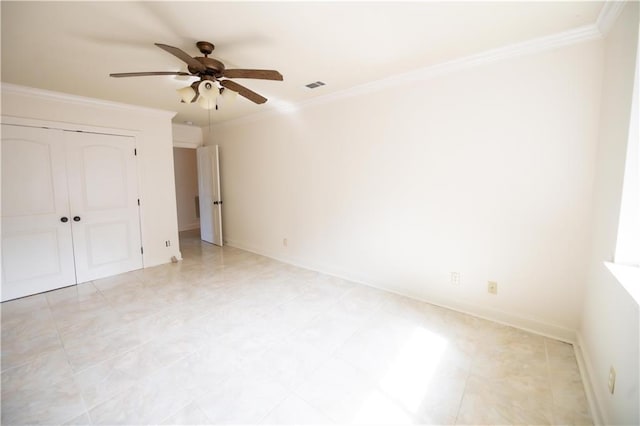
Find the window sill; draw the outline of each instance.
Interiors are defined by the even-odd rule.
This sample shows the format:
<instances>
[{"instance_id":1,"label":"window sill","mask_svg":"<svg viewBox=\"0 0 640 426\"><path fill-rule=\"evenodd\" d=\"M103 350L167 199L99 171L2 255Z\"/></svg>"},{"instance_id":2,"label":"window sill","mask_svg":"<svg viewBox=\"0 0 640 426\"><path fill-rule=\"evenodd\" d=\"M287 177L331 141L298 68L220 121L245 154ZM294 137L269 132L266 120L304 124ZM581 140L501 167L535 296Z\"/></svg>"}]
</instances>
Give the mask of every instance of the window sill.
<instances>
[{"instance_id":1,"label":"window sill","mask_svg":"<svg viewBox=\"0 0 640 426\"><path fill-rule=\"evenodd\" d=\"M606 266L612 274L638 304L640 305L640 267L624 265L608 262L604 262Z\"/></svg>"}]
</instances>

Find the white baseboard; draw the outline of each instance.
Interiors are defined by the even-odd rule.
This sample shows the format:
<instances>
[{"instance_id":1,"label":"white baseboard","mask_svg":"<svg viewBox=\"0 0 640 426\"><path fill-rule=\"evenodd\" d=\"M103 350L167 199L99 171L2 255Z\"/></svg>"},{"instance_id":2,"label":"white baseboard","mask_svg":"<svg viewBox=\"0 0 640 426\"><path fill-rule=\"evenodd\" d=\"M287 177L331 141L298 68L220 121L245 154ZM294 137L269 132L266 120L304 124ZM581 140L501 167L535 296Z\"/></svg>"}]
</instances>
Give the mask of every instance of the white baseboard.
<instances>
[{"instance_id":1,"label":"white baseboard","mask_svg":"<svg viewBox=\"0 0 640 426\"><path fill-rule=\"evenodd\" d=\"M337 272L331 266L310 262L306 259L286 258L239 241L231 240L224 240L227 245L254 253L303 268L311 270L393 293L477 317L517 328L547 337L573 344L576 342L576 332L570 329L538 320L517 315L474 304L467 304L454 300L436 299L403 292L371 283L349 275L348 272Z\"/></svg>"},{"instance_id":2,"label":"white baseboard","mask_svg":"<svg viewBox=\"0 0 640 426\"><path fill-rule=\"evenodd\" d=\"M435 301L423 300L423 301L484 319L520 329L549 338L572 344L576 342L576 336L575 331L564 327L534 319L525 317L475 304L467 304L452 300ZM410 295L406 296L422 300L418 297L414 297Z\"/></svg>"},{"instance_id":3,"label":"white baseboard","mask_svg":"<svg viewBox=\"0 0 640 426\"><path fill-rule=\"evenodd\" d=\"M581 376L593 421L596 426L601 425L606 425L610 424L599 400L598 394L594 385L594 380L595 376L588 352L586 351L582 335L579 330L577 333L576 331L577 340L575 344L573 345Z\"/></svg>"}]
</instances>

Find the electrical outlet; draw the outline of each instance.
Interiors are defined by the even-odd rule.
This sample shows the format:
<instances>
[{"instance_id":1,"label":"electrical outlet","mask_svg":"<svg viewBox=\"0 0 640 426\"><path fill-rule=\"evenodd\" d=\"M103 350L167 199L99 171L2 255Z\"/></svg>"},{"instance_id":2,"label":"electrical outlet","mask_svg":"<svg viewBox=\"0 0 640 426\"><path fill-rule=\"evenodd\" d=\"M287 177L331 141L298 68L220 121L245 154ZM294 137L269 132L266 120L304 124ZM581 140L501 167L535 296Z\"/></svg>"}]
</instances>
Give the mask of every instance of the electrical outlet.
<instances>
[{"instance_id":1,"label":"electrical outlet","mask_svg":"<svg viewBox=\"0 0 640 426\"><path fill-rule=\"evenodd\" d=\"M288 246L288 239L286 238L284 238L282 244L283 242L283 246L286 247Z\"/></svg>"},{"instance_id":2,"label":"electrical outlet","mask_svg":"<svg viewBox=\"0 0 640 426\"><path fill-rule=\"evenodd\" d=\"M165 242L165 246L168 247L172 246L171 245L171 244L170 240L166 240Z\"/></svg>"},{"instance_id":3,"label":"electrical outlet","mask_svg":"<svg viewBox=\"0 0 640 426\"><path fill-rule=\"evenodd\" d=\"M615 389L616 373L616 372L613 366L611 366L610 369L608 383L608 387L611 394L613 394Z\"/></svg>"},{"instance_id":4,"label":"electrical outlet","mask_svg":"<svg viewBox=\"0 0 640 426\"><path fill-rule=\"evenodd\" d=\"M488 284L487 289L488 293L495 295L497 295L497 290L498 292L497 286L498 286L497 282L493 281L488 281Z\"/></svg>"},{"instance_id":5,"label":"electrical outlet","mask_svg":"<svg viewBox=\"0 0 640 426\"><path fill-rule=\"evenodd\" d=\"M460 283L460 273L458 272L451 272L450 275L450 283L453 285L459 285Z\"/></svg>"}]
</instances>

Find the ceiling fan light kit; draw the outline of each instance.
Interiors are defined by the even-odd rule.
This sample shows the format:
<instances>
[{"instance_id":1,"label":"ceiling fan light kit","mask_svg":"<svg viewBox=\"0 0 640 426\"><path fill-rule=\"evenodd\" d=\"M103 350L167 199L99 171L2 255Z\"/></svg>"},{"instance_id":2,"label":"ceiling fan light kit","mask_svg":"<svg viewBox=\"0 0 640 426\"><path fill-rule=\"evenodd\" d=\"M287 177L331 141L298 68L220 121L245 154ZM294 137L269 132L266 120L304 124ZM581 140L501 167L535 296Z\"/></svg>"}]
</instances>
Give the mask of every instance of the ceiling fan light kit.
<instances>
[{"instance_id":1,"label":"ceiling fan light kit","mask_svg":"<svg viewBox=\"0 0 640 426\"><path fill-rule=\"evenodd\" d=\"M156 43L156 46L177 57L187 64L188 73L182 72L169 72L163 71L155 72L114 73L109 76L118 78L125 77L133 77L159 75L174 75L198 77L200 79L189 86L177 90L182 103L196 103L205 109L217 109L222 103L231 104L238 94L257 104L265 103L268 99L229 79L236 78L259 79L282 81L283 77L278 71L272 70L246 69L226 69L223 63L213 58L208 57L213 51L215 47L211 42L200 41L195 44L203 55L199 57L192 57L177 47Z\"/></svg>"},{"instance_id":2,"label":"ceiling fan light kit","mask_svg":"<svg viewBox=\"0 0 640 426\"><path fill-rule=\"evenodd\" d=\"M220 89L218 87L215 83L211 81L206 80L201 82L198 86L198 92L200 96L209 100L214 100L218 97L220 93Z\"/></svg>"},{"instance_id":3,"label":"ceiling fan light kit","mask_svg":"<svg viewBox=\"0 0 640 426\"><path fill-rule=\"evenodd\" d=\"M234 102L237 97L238 93L229 89L223 89L221 95L224 100L225 104Z\"/></svg>"},{"instance_id":4,"label":"ceiling fan light kit","mask_svg":"<svg viewBox=\"0 0 640 426\"><path fill-rule=\"evenodd\" d=\"M197 95L197 92L190 86L188 86L177 90L178 93L182 100L181 102L186 103L190 103L194 101Z\"/></svg>"},{"instance_id":5,"label":"ceiling fan light kit","mask_svg":"<svg viewBox=\"0 0 640 426\"><path fill-rule=\"evenodd\" d=\"M202 96L198 98L197 102L199 106L206 110L218 109L217 108L216 99L208 98Z\"/></svg>"}]
</instances>

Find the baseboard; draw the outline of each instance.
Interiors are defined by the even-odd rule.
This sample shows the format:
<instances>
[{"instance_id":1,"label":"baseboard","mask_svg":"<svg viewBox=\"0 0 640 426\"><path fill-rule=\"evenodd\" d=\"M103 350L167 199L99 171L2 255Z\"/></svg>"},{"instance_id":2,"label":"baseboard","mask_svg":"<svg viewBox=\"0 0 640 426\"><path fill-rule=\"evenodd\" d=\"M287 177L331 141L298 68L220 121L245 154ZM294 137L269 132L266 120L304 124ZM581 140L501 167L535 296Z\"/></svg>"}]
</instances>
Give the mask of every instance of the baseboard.
<instances>
[{"instance_id":1,"label":"baseboard","mask_svg":"<svg viewBox=\"0 0 640 426\"><path fill-rule=\"evenodd\" d=\"M573 345L581 376L593 421L595 425L606 425L611 424L606 417L605 413L599 400L594 383L595 376L589 354L585 349L584 341L581 333L576 331L577 340L575 344Z\"/></svg>"},{"instance_id":2,"label":"baseboard","mask_svg":"<svg viewBox=\"0 0 640 426\"><path fill-rule=\"evenodd\" d=\"M225 240L226 245L264 256L289 264L361 284L435 305L473 316L520 329L540 335L573 344L576 342L576 334L574 330L553 324L478 305L462 303L455 300L428 298L379 285L351 276L345 271L337 271L329 265L310 262L306 259L287 258L239 241L231 240Z\"/></svg>"},{"instance_id":3,"label":"baseboard","mask_svg":"<svg viewBox=\"0 0 640 426\"><path fill-rule=\"evenodd\" d=\"M516 328L546 337L572 344L576 342L576 336L575 331L564 327L534 319L521 316L479 305L461 303L457 301L449 300L438 301L436 300L426 300L408 295L404 295L420 300L473 316Z\"/></svg>"}]
</instances>

